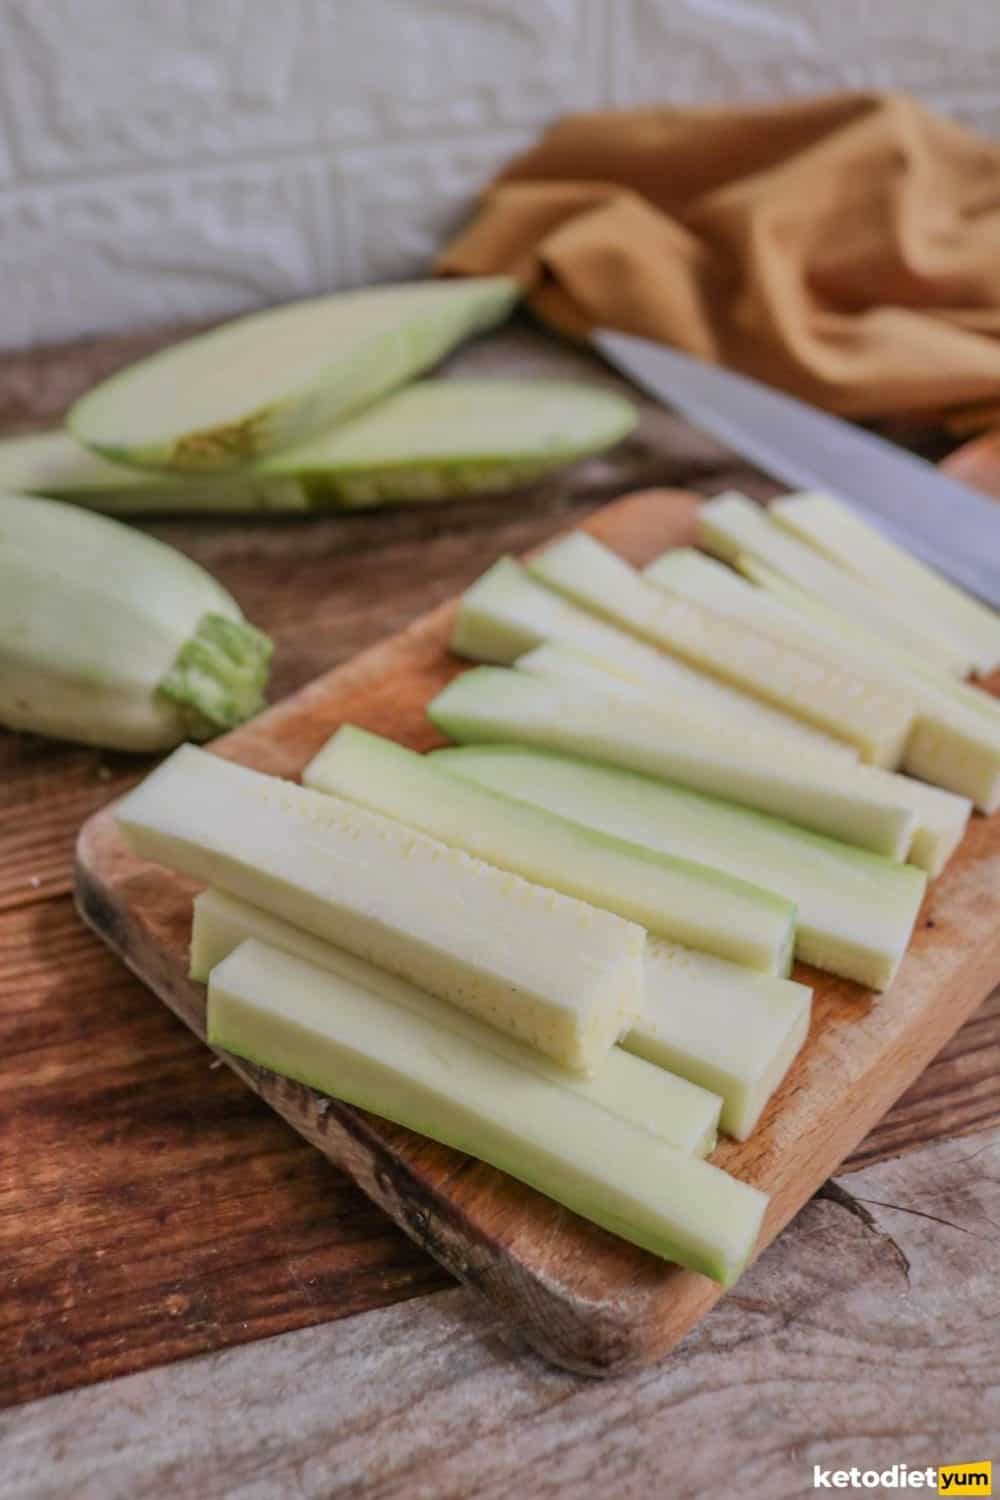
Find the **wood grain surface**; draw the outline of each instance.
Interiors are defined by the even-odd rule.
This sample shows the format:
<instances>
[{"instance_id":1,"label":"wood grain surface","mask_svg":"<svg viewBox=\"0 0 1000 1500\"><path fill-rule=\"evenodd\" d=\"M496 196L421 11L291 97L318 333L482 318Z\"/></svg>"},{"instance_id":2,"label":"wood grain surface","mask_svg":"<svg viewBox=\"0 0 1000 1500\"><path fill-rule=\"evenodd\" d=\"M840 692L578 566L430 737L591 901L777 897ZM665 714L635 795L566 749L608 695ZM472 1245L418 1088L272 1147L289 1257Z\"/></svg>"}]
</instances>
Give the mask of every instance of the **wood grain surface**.
<instances>
[{"instance_id":1,"label":"wood grain surface","mask_svg":"<svg viewBox=\"0 0 1000 1500\"><path fill-rule=\"evenodd\" d=\"M721 1294L714 1282L658 1261L481 1163L223 1053L229 1065L309 1141L347 1171L411 1236L454 1274L486 1295L545 1358L591 1376L615 1373L659 1358L685 1334ZM798 965L796 974L815 985L813 1023L807 1043L748 1142L723 1141L712 1160L771 1195L761 1242L766 1245L811 1196L1000 979L1000 816L974 819L960 849L928 892L907 954L893 986L882 996ZM466 664L448 652L455 605L448 603L214 744L218 753L279 776L296 777L337 726L353 723L421 751L443 741L426 717L426 704ZM205 988L186 979L192 885L129 854L109 808L87 822L77 848L77 897L82 916L197 1034L204 1036ZM607 505L583 525L638 565L695 538L697 501L683 491L651 490Z\"/></svg>"},{"instance_id":2,"label":"wood grain surface","mask_svg":"<svg viewBox=\"0 0 1000 1500\"><path fill-rule=\"evenodd\" d=\"M212 1068L205 1049L78 922L70 901L73 839L85 818L145 773L151 761L0 732L0 1302L0 1404L6 1405L343 1315L443 1284L445 1273L223 1067ZM774 487L685 425L644 403L638 436L608 456L533 492L457 506L298 521L166 520L142 524L214 571L277 642L274 697L291 692L461 589L500 552L533 546L630 485L682 481L711 493L733 483L764 496ZM866 1162L999 1119L1000 994L974 1016L857 1151ZM64 407L98 375L167 340L163 332L8 356L0 367L0 430L26 430L58 419ZM590 360L522 327L460 356L458 369L492 373L512 370L614 381ZM194 1103L212 1152L210 1174L193 1168ZM154 1253L170 1225L169 1257ZM360 1273L345 1258L349 1242Z\"/></svg>"},{"instance_id":3,"label":"wood grain surface","mask_svg":"<svg viewBox=\"0 0 1000 1500\"><path fill-rule=\"evenodd\" d=\"M935 1465L996 1455L1000 1402L996 1357L1000 1258L1000 1129L969 1140L940 1141L836 1181L814 1199L668 1360L613 1382L582 1381L548 1366L513 1344L501 1318L473 1294L459 1289L368 1314L0 1414L0 1500L158 1500L187 1494L206 1500L532 1500L703 1500L799 1500L813 1493L812 1469Z\"/></svg>"}]
</instances>

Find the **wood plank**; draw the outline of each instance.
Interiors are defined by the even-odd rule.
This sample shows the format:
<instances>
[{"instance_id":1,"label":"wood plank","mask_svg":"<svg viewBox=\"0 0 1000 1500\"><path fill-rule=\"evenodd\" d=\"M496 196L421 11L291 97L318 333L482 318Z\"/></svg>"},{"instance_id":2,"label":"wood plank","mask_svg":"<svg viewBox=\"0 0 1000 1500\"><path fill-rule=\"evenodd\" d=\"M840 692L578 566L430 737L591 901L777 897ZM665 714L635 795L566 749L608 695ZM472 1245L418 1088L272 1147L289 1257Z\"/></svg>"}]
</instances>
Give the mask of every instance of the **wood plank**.
<instances>
[{"instance_id":1,"label":"wood plank","mask_svg":"<svg viewBox=\"0 0 1000 1500\"><path fill-rule=\"evenodd\" d=\"M451 1292L45 1402L0 1417L0 1495L5 1500L156 1500L183 1493L210 1500L280 1496L306 1500L520 1500L725 1496L795 1500L812 1493L813 1466L886 1470L893 1463L923 1466L995 1456L1000 1422L1000 1385L996 1377L997 1291L1000 1265L1000 1131L968 1141L941 1142L894 1162L869 1167L814 1201L669 1359L648 1370L604 1384L574 1378L511 1346L501 1317L464 1289Z\"/></svg>"},{"instance_id":2,"label":"wood plank","mask_svg":"<svg viewBox=\"0 0 1000 1500\"><path fill-rule=\"evenodd\" d=\"M229 1060L232 1066L310 1141L341 1164L414 1237L454 1273L491 1297L531 1343L553 1361L589 1373L616 1372L658 1357L678 1340L717 1299L720 1290L700 1276L667 1267L490 1169L258 1068ZM762 1242L768 1244L1000 979L1000 933L996 921L1000 863L1000 818L975 820L960 851L929 893L909 952L891 990L878 1000L855 986L817 973L815 1016L811 1039L749 1143L724 1142L714 1159L772 1194ZM371 650L217 744L219 752L279 775L295 775L338 724L352 721L422 749L437 739L423 715L427 700L461 665L445 650L453 609L445 604L395 639ZM78 848L78 894L83 915L192 1028L203 1035L204 993L184 977L191 887L127 854L109 812L90 821ZM691 536L693 499L659 493L610 506L588 525L636 562Z\"/></svg>"},{"instance_id":3,"label":"wood plank","mask_svg":"<svg viewBox=\"0 0 1000 1500\"><path fill-rule=\"evenodd\" d=\"M0 1135L4 1167L0 1180L0 1406L378 1306L446 1284L446 1277L326 1158L309 1148L205 1050L81 925L68 896L0 916Z\"/></svg>"}]
</instances>

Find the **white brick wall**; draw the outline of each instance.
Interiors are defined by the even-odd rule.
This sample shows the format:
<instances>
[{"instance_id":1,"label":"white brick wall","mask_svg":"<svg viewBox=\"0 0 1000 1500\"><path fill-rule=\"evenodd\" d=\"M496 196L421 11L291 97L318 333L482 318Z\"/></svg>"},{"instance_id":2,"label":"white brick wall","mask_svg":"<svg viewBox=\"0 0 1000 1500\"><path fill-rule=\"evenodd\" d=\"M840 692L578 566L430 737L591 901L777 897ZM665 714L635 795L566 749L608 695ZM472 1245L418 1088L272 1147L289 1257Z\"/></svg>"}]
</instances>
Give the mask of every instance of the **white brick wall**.
<instances>
[{"instance_id":1,"label":"white brick wall","mask_svg":"<svg viewBox=\"0 0 1000 1500\"><path fill-rule=\"evenodd\" d=\"M18 347L88 332L226 313L309 291L422 272L436 246L462 220L476 187L547 121L570 109L642 102L759 99L841 87L903 86L958 117L1000 136L1000 0L513 0L0 0L0 347Z\"/></svg>"}]
</instances>

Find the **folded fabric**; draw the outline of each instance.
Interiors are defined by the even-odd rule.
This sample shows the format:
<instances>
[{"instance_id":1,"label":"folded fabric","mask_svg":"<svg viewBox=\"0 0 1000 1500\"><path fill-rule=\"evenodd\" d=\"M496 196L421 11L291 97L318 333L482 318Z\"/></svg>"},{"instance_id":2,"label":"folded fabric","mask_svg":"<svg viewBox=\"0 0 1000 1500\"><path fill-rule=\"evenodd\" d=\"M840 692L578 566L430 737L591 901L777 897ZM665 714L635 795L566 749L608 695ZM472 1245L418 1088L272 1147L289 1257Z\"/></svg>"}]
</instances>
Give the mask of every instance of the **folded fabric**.
<instances>
[{"instance_id":1,"label":"folded fabric","mask_svg":"<svg viewBox=\"0 0 1000 1500\"><path fill-rule=\"evenodd\" d=\"M661 108L573 116L551 127L538 145L515 160L486 192L476 218L442 255L437 269L448 274L512 273L522 280L534 311L558 329L580 337L597 324L649 336L756 376L839 413L861 417L930 412L1000 398L1000 147L929 111L907 95L851 94L756 108Z\"/></svg>"}]
</instances>

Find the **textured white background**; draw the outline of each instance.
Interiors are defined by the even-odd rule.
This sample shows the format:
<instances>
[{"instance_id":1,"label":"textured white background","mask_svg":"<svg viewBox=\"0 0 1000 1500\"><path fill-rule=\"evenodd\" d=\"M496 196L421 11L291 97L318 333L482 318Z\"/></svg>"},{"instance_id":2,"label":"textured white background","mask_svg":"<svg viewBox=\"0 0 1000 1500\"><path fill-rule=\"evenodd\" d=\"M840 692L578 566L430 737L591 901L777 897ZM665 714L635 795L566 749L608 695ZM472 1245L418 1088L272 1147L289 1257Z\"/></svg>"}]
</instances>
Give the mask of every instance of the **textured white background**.
<instances>
[{"instance_id":1,"label":"textured white background","mask_svg":"<svg viewBox=\"0 0 1000 1500\"><path fill-rule=\"evenodd\" d=\"M772 98L843 87L900 86L958 118L1000 136L1000 0L0 0L0 348L229 312L310 291L423 272L436 245L463 220L476 188L547 121L570 109L660 101L706 102Z\"/></svg>"}]
</instances>

